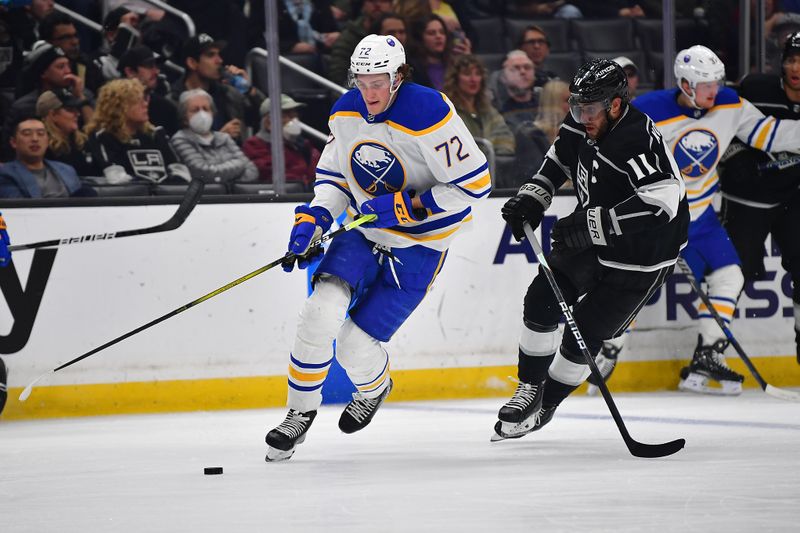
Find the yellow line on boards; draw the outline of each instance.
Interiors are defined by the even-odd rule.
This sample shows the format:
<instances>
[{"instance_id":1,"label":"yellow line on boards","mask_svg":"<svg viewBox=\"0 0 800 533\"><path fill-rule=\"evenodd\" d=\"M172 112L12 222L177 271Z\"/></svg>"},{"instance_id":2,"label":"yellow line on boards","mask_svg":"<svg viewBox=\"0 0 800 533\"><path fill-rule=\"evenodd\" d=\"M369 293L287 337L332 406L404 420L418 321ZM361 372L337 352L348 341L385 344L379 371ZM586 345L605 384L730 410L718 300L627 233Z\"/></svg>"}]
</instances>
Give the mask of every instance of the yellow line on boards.
<instances>
[{"instance_id":1,"label":"yellow line on boards","mask_svg":"<svg viewBox=\"0 0 800 533\"><path fill-rule=\"evenodd\" d=\"M7 404L1 418L7 420L121 414L283 407L286 401L287 376L263 376L102 384L62 385L36 387L26 403L17 401L22 388L9 387ZM516 366L488 366L482 367L400 370L390 371L395 385L388 401L404 401L509 397L517 386L507 376L516 376ZM609 383L611 392L650 392L677 389L680 368L689 362L679 360L620 362ZM794 356L754 357L754 364L767 382L777 387L800 387L800 369ZM745 376L744 387L753 388L759 386L739 359L732 356L727 358L729 365ZM574 394L581 394L586 390L584 385Z\"/></svg>"}]
</instances>

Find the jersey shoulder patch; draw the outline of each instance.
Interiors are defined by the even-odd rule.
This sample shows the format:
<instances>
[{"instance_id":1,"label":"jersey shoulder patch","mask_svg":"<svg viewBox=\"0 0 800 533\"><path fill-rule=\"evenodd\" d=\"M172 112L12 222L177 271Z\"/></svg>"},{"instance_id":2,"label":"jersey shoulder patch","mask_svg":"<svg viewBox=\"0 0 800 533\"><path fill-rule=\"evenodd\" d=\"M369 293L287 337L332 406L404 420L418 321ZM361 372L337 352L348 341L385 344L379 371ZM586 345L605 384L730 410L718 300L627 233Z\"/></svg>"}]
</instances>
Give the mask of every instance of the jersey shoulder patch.
<instances>
[{"instance_id":1,"label":"jersey shoulder patch","mask_svg":"<svg viewBox=\"0 0 800 533\"><path fill-rule=\"evenodd\" d=\"M682 108L678 105L677 100L679 89L671 89L659 90L644 94L635 98L632 103L635 107L650 117L656 124L681 116L685 116Z\"/></svg>"},{"instance_id":2,"label":"jersey shoulder patch","mask_svg":"<svg viewBox=\"0 0 800 533\"><path fill-rule=\"evenodd\" d=\"M404 83L399 92L396 100L392 106L386 120L389 125L412 135L420 135L426 133L448 119L452 112L450 106L442 93L433 89L412 83Z\"/></svg>"}]
</instances>

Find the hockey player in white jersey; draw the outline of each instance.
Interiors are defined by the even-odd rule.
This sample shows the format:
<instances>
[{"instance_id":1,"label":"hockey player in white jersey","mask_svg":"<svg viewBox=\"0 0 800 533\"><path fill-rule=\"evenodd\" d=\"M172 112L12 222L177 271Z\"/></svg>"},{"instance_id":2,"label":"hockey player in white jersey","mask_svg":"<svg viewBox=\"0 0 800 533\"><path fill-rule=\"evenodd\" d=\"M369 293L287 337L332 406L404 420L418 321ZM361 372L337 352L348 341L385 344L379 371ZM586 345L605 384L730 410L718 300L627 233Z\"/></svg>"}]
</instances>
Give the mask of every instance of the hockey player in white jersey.
<instances>
[{"instance_id":1,"label":"hockey player in white jersey","mask_svg":"<svg viewBox=\"0 0 800 533\"><path fill-rule=\"evenodd\" d=\"M301 313L289 365L288 413L284 421L267 434L267 461L288 459L303 441L321 403L321 390L333 357L332 344L336 339L336 357L358 390L340 417L339 428L349 434L366 427L392 389L388 354L383 347L430 290L445 261L450 243L459 229L472 221L471 204L489 195L491 180L486 159L448 99L440 92L411 83L402 44L391 36L365 36L351 55L350 79L354 88L337 100L329 119L331 134L316 169L315 196L310 204L297 207L288 250L301 257L297 264L302 269L318 250L309 250L310 241L328 230L335 219L345 211L348 221L361 214L377 214L377 220L335 237L323 258L314 277L314 288Z\"/></svg>"},{"instance_id":2,"label":"hockey player in white jersey","mask_svg":"<svg viewBox=\"0 0 800 533\"><path fill-rule=\"evenodd\" d=\"M739 258L712 205L712 199L718 188L717 163L734 137L754 148L765 151L800 151L800 122L765 116L747 100L739 97L735 91L722 85L725 75L724 65L714 53L704 46L697 45L678 52L673 66L678 88L655 91L636 98L633 103L654 121L668 143L685 179L691 217L688 246L681 253L698 281L705 281L708 294L716 310L726 323L730 323L744 282ZM729 342L706 307L702 303L698 309L699 331L697 346L690 365L681 370L680 389L696 392L731 395L739 394L744 377L727 367L724 354Z\"/></svg>"}]
</instances>

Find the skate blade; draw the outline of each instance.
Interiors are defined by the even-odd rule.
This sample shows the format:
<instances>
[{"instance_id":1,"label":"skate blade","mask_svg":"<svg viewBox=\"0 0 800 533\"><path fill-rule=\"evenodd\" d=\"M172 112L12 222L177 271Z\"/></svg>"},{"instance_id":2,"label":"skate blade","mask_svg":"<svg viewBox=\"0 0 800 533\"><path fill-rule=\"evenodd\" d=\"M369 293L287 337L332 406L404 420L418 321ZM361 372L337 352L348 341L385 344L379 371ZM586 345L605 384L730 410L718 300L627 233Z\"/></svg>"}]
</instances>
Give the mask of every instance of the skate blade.
<instances>
[{"instance_id":1,"label":"skate blade","mask_svg":"<svg viewBox=\"0 0 800 533\"><path fill-rule=\"evenodd\" d=\"M535 413L521 423L517 424L508 422L498 421L495 425L493 434L490 438L490 442L496 442L509 439L516 439L526 435L534 430L535 420Z\"/></svg>"},{"instance_id":2,"label":"skate blade","mask_svg":"<svg viewBox=\"0 0 800 533\"><path fill-rule=\"evenodd\" d=\"M297 447L294 447L288 451L280 450L270 447L268 449L265 459L266 462L277 462L284 461L290 459L293 455Z\"/></svg>"},{"instance_id":3,"label":"skate blade","mask_svg":"<svg viewBox=\"0 0 800 533\"><path fill-rule=\"evenodd\" d=\"M720 396L736 396L741 394L743 385L739 382L729 381L717 381L705 376L699 374L691 373L679 382L678 388L683 391Z\"/></svg>"}]
</instances>

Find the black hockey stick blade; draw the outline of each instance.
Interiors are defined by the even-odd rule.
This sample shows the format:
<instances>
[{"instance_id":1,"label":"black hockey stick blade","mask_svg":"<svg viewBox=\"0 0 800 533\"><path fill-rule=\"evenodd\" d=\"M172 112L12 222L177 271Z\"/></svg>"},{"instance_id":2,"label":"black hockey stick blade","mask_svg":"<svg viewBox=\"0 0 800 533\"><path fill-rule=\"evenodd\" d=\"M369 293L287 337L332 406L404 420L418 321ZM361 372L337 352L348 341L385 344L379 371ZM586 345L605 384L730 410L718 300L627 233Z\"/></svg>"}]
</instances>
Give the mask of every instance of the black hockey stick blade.
<instances>
[{"instance_id":1,"label":"black hockey stick blade","mask_svg":"<svg viewBox=\"0 0 800 533\"><path fill-rule=\"evenodd\" d=\"M74 364L122 341L173 317L271 269L294 257L294 253L288 252L285 255L223 286L130 331L59 366L42 374L25 387L19 397L19 401L25 401L30 395L35 384L49 375ZM342 233L350 230L362 224L373 221L378 217L371 214L362 216L330 233L322 236L311 243L309 248L320 245L332 239Z\"/></svg>"},{"instance_id":2,"label":"black hockey stick blade","mask_svg":"<svg viewBox=\"0 0 800 533\"><path fill-rule=\"evenodd\" d=\"M644 458L656 458L669 456L681 450L685 445L685 439L677 439L666 443L656 444L648 444L639 442L632 438L606 385L602 375L586 345L576 322L559 286L530 224L524 223L524 232L541 265L547 279L558 302L567 324L573 334L592 373L598 381L598 387L629 451L634 456Z\"/></svg>"},{"instance_id":3,"label":"black hockey stick blade","mask_svg":"<svg viewBox=\"0 0 800 533\"><path fill-rule=\"evenodd\" d=\"M8 247L11 252L17 251L57 246L105 240L174 230L181 226L196 205L203 191L204 183L198 180L194 180L190 184L177 210L168 220L161 224L146 228L71 237L42 241L27 244L13 245Z\"/></svg>"},{"instance_id":4,"label":"black hockey stick blade","mask_svg":"<svg viewBox=\"0 0 800 533\"><path fill-rule=\"evenodd\" d=\"M678 265L686 276L693 290L697 294L740 357L743 362L764 392L774 397L789 401L800 401L800 394L770 385L759 373L752 361L738 342L730 329L714 307L708 295L702 289L693 274L690 267L682 257L678 257Z\"/></svg>"}]
</instances>

